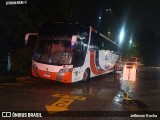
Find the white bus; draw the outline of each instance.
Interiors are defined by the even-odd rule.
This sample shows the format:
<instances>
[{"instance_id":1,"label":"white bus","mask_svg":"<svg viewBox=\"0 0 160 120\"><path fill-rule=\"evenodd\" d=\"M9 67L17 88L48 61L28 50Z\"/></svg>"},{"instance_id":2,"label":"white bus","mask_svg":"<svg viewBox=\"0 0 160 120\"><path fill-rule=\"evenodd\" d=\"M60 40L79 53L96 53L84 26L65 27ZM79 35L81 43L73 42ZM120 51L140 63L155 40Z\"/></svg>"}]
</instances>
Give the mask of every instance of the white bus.
<instances>
[{"instance_id":1,"label":"white bus","mask_svg":"<svg viewBox=\"0 0 160 120\"><path fill-rule=\"evenodd\" d=\"M43 26L38 33L30 33L26 34L25 39L26 44L30 35L37 35L38 37L36 45L34 54L32 60L32 72L33 76L62 82L67 83L71 83L83 80L83 81L87 81L89 78L93 77L112 72L119 61L122 55L118 52L118 45L114 42L100 33L99 33L94 29L90 26L85 26L80 24L66 23L54 23L48 24Z\"/></svg>"}]
</instances>

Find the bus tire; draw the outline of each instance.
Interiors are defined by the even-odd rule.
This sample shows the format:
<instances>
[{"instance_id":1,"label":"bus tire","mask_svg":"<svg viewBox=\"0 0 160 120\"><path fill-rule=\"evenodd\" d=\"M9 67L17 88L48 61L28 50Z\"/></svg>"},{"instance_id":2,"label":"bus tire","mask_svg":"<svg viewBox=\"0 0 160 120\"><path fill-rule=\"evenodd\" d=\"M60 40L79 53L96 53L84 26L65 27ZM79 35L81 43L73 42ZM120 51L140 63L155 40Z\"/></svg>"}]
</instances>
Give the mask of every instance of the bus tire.
<instances>
[{"instance_id":1,"label":"bus tire","mask_svg":"<svg viewBox=\"0 0 160 120\"><path fill-rule=\"evenodd\" d=\"M83 77L82 81L86 82L87 81L90 79L90 72L89 68L87 69L86 69L83 75Z\"/></svg>"}]
</instances>

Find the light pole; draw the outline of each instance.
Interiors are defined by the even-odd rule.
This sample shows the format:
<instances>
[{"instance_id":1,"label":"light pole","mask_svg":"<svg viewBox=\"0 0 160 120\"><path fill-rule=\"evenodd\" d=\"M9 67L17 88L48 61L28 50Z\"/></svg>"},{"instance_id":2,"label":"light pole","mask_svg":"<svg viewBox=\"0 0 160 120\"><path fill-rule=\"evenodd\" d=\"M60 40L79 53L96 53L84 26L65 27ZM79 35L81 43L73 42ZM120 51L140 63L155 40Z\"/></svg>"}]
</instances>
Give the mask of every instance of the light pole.
<instances>
[{"instance_id":1,"label":"light pole","mask_svg":"<svg viewBox=\"0 0 160 120\"><path fill-rule=\"evenodd\" d=\"M111 24L110 19L111 19L110 16L112 15L112 9L110 8L108 9L106 9L106 13L109 15L111 15L108 17L109 19L108 18L109 22L109 28L107 34L109 39L111 37L110 24Z\"/></svg>"},{"instance_id":2,"label":"light pole","mask_svg":"<svg viewBox=\"0 0 160 120\"><path fill-rule=\"evenodd\" d=\"M100 31L100 27L101 19L102 19L101 14L98 18L98 24L97 28L98 26L98 31Z\"/></svg>"}]
</instances>

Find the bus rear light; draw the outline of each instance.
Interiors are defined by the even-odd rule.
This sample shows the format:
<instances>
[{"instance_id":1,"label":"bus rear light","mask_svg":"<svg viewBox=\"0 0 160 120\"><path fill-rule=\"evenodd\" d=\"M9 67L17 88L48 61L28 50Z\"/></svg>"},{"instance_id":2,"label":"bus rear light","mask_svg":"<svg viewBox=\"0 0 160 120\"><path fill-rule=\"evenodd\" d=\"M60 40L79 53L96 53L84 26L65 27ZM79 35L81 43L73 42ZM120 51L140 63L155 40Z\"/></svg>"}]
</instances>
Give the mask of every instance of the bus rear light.
<instances>
[{"instance_id":1,"label":"bus rear light","mask_svg":"<svg viewBox=\"0 0 160 120\"><path fill-rule=\"evenodd\" d=\"M73 68L67 68L65 69L60 69L59 73L61 73L72 72L73 70Z\"/></svg>"},{"instance_id":2,"label":"bus rear light","mask_svg":"<svg viewBox=\"0 0 160 120\"><path fill-rule=\"evenodd\" d=\"M133 68L136 69L136 65L134 65Z\"/></svg>"},{"instance_id":3,"label":"bus rear light","mask_svg":"<svg viewBox=\"0 0 160 120\"><path fill-rule=\"evenodd\" d=\"M134 67L132 66L126 66L126 68L131 69Z\"/></svg>"}]
</instances>

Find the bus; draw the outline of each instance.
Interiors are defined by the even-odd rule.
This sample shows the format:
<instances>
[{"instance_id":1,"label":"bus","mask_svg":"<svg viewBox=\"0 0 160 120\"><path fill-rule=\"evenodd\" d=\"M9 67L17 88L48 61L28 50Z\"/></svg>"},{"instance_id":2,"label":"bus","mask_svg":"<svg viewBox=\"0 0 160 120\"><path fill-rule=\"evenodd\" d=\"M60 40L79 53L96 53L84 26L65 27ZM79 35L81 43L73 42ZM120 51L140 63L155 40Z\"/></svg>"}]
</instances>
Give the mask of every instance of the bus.
<instances>
[{"instance_id":1,"label":"bus","mask_svg":"<svg viewBox=\"0 0 160 120\"><path fill-rule=\"evenodd\" d=\"M62 82L67 83L72 83L80 81L86 81L93 77L108 73L113 72L114 68L121 58L121 54L119 52L119 47L116 43L97 31L97 30L90 26L86 26L82 24L76 23L54 23L50 24L46 24L42 26L38 33L29 33L25 35L25 43L28 43L29 36L34 35L38 37L36 44L35 49L32 60L32 73L34 77L36 77L48 79Z\"/></svg>"}]
</instances>

